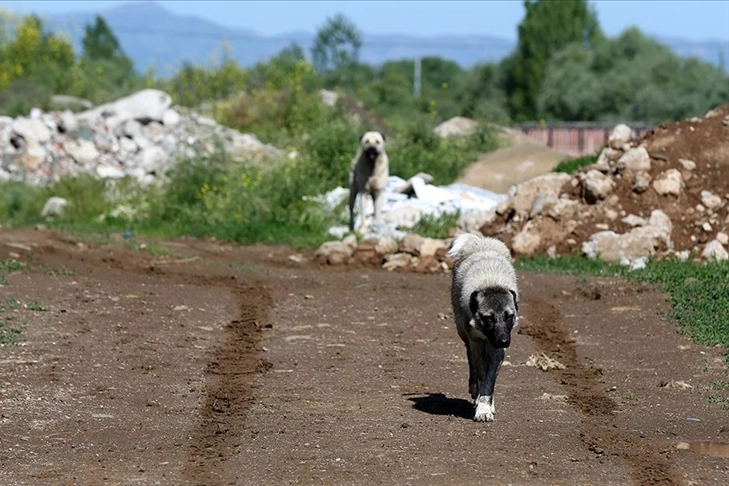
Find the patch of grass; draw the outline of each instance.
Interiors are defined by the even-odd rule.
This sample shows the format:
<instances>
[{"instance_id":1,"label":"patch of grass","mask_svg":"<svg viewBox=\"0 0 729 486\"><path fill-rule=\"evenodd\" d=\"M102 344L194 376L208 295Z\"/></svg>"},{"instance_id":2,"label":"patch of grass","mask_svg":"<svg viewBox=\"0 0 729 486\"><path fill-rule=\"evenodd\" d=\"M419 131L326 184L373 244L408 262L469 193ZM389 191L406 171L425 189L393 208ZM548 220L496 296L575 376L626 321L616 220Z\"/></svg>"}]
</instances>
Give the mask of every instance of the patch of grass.
<instances>
[{"instance_id":1,"label":"patch of grass","mask_svg":"<svg viewBox=\"0 0 729 486\"><path fill-rule=\"evenodd\" d=\"M26 307L28 310L45 312L50 310L50 307L47 306L39 303L35 301L28 303Z\"/></svg>"},{"instance_id":2,"label":"patch of grass","mask_svg":"<svg viewBox=\"0 0 729 486\"><path fill-rule=\"evenodd\" d=\"M633 283L646 283L655 285L660 289L668 293L671 309L667 315L668 320L677 324L680 330L697 343L708 346L721 345L724 349L729 350L729 321L722 316L729 316L729 263L725 262L697 263L674 260L650 261L645 269L633 271L623 266L577 256L551 259L545 256L517 260L516 266L518 270L565 275L593 275L622 277Z\"/></svg>"},{"instance_id":3,"label":"patch of grass","mask_svg":"<svg viewBox=\"0 0 729 486\"><path fill-rule=\"evenodd\" d=\"M713 382L712 381L710 388L715 391L720 391L729 390L729 382L721 380L717 380Z\"/></svg>"},{"instance_id":4,"label":"patch of grass","mask_svg":"<svg viewBox=\"0 0 729 486\"><path fill-rule=\"evenodd\" d=\"M460 216L460 211L453 213L448 213L437 216L433 215L426 215L409 231L424 237L438 239L447 239L449 236L449 231L457 226L457 222Z\"/></svg>"},{"instance_id":5,"label":"patch of grass","mask_svg":"<svg viewBox=\"0 0 729 486\"><path fill-rule=\"evenodd\" d=\"M20 339L23 330L22 327L14 324L15 317L10 315L5 314L10 310L16 310L22 308L22 304L18 299L10 297L4 303L0 303L0 345L9 345L17 343Z\"/></svg>"},{"instance_id":6,"label":"patch of grass","mask_svg":"<svg viewBox=\"0 0 729 486\"><path fill-rule=\"evenodd\" d=\"M721 397L713 395L710 395L708 398L709 403L716 404L720 404L723 410L729 410L729 397Z\"/></svg>"},{"instance_id":7,"label":"patch of grass","mask_svg":"<svg viewBox=\"0 0 729 486\"><path fill-rule=\"evenodd\" d=\"M30 264L26 262L22 262L14 259L10 259L8 260L0 260L0 271L8 272L24 270L28 270L30 268Z\"/></svg>"},{"instance_id":8,"label":"patch of grass","mask_svg":"<svg viewBox=\"0 0 729 486\"><path fill-rule=\"evenodd\" d=\"M599 151L595 154L582 156L580 157L571 158L561 161L551 172L565 173L570 174L583 167L589 165L596 163L599 156Z\"/></svg>"},{"instance_id":9,"label":"patch of grass","mask_svg":"<svg viewBox=\"0 0 729 486\"><path fill-rule=\"evenodd\" d=\"M579 256L569 256L553 258L543 255L537 255L530 257L521 258L515 262L517 270L524 271L562 275L578 275L583 283L587 280L583 280L585 275L602 276L617 276L622 274L623 270L619 265L610 264L600 260L594 260Z\"/></svg>"},{"instance_id":10,"label":"patch of grass","mask_svg":"<svg viewBox=\"0 0 729 486\"><path fill-rule=\"evenodd\" d=\"M9 345L16 344L20 339L23 330L22 327L12 325L12 317L8 316L0 316L0 345Z\"/></svg>"},{"instance_id":11,"label":"patch of grass","mask_svg":"<svg viewBox=\"0 0 729 486\"><path fill-rule=\"evenodd\" d=\"M161 243L149 242L140 243L135 241L129 241L124 244L124 246L130 249L138 251L142 251L154 256L168 256L173 254L172 250L168 247Z\"/></svg>"}]
</instances>

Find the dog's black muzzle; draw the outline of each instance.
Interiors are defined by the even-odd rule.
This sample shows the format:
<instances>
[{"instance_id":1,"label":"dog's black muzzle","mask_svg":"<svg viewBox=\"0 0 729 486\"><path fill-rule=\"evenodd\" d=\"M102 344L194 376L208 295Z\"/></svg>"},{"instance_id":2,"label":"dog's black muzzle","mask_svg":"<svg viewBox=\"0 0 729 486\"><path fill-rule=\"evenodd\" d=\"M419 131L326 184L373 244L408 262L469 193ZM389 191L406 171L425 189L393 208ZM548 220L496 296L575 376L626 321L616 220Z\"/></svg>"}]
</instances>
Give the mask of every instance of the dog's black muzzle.
<instances>
[{"instance_id":1,"label":"dog's black muzzle","mask_svg":"<svg viewBox=\"0 0 729 486\"><path fill-rule=\"evenodd\" d=\"M373 147L367 147L369 148L365 149L365 154L367 158L371 161L373 161L379 156L379 152L377 148Z\"/></svg>"}]
</instances>

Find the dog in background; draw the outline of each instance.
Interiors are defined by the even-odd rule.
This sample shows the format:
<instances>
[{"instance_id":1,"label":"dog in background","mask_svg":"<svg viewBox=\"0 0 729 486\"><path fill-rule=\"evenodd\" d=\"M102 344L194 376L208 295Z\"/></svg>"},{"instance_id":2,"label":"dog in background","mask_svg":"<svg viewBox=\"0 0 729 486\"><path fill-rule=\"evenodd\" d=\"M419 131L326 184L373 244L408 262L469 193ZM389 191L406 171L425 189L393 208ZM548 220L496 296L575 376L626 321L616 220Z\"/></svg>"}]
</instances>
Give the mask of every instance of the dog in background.
<instances>
[{"instance_id":1,"label":"dog in background","mask_svg":"<svg viewBox=\"0 0 729 486\"><path fill-rule=\"evenodd\" d=\"M361 135L359 148L356 155L351 164L349 174L349 227L350 231L354 230L354 209L356 198L360 195L360 222L359 233L365 234L367 227L366 223L365 202L366 195L371 195L374 205L374 222L379 221L381 216L382 198L389 174L389 160L385 148L385 137L382 133L375 131L369 131Z\"/></svg>"},{"instance_id":2,"label":"dog in background","mask_svg":"<svg viewBox=\"0 0 729 486\"><path fill-rule=\"evenodd\" d=\"M474 421L493 421L495 410L493 393L496 379L505 355L505 349L510 346L512 328L517 325L519 297L516 274L508 247L498 239L465 233L455 237L447 253L454 261L452 276L451 299L457 331L466 348L469 366L469 391L475 406Z\"/></svg>"}]
</instances>

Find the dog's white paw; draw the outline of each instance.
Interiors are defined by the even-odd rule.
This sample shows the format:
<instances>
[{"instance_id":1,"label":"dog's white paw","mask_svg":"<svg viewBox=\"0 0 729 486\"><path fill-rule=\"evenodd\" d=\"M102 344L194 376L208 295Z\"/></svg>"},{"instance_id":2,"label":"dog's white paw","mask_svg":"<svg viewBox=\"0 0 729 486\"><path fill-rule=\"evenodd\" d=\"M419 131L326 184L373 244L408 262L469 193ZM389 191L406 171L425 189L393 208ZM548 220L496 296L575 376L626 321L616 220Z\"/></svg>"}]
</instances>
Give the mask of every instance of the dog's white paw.
<instances>
[{"instance_id":1,"label":"dog's white paw","mask_svg":"<svg viewBox=\"0 0 729 486\"><path fill-rule=\"evenodd\" d=\"M479 396L476 400L476 409L474 417L474 421L481 422L490 422L494 421L494 417L495 409L492 396Z\"/></svg>"}]
</instances>

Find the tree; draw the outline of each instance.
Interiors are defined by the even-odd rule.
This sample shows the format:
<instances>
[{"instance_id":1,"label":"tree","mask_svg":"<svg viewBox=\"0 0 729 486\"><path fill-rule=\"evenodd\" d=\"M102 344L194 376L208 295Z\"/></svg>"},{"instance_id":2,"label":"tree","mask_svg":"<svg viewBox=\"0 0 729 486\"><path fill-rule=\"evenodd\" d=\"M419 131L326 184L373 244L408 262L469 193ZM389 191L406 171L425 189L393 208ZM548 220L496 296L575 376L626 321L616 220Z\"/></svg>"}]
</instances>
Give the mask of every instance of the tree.
<instances>
[{"instance_id":1,"label":"tree","mask_svg":"<svg viewBox=\"0 0 729 486\"><path fill-rule=\"evenodd\" d=\"M120 47L118 40L102 17L97 15L93 25L85 24L85 32L82 41L83 50L82 55L85 58L91 60L111 60L119 56L124 55Z\"/></svg>"},{"instance_id":2,"label":"tree","mask_svg":"<svg viewBox=\"0 0 729 486\"><path fill-rule=\"evenodd\" d=\"M516 121L520 121L537 118L538 114L537 98L548 62L554 53L569 44L576 42L586 46L594 46L603 38L595 11L588 6L587 0L524 0L526 14L518 29L519 36L516 51L505 63L506 73L505 87L508 97L508 103L512 116Z\"/></svg>"},{"instance_id":3,"label":"tree","mask_svg":"<svg viewBox=\"0 0 729 486\"><path fill-rule=\"evenodd\" d=\"M337 71L352 67L358 63L360 49L362 44L361 35L355 24L342 14L340 13L327 19L323 27L318 30L312 51L312 60L315 68L321 74L333 71Z\"/></svg>"}]
</instances>

